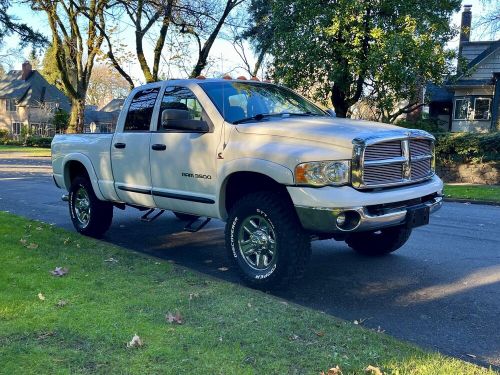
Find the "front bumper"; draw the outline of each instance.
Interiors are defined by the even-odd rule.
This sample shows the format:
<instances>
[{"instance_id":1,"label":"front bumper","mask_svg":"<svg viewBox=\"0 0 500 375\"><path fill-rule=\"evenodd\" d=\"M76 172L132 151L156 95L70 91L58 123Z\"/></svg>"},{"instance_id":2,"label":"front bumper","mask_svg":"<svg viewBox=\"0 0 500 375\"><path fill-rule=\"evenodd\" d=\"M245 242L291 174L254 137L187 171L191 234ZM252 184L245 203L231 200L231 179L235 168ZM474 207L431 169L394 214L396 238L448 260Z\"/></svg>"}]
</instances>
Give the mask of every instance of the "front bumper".
<instances>
[{"instance_id":1,"label":"front bumper","mask_svg":"<svg viewBox=\"0 0 500 375\"><path fill-rule=\"evenodd\" d=\"M406 222L408 210L418 207L427 206L430 214L436 211L442 206L442 194L443 182L435 175L433 178L423 183L395 188L370 191L360 191L348 186L319 188L288 187L289 193L295 206L300 222L305 229L314 233L333 234L375 230L387 227L400 225ZM347 221L351 220L353 225L337 226L337 217L342 213L347 214Z\"/></svg>"},{"instance_id":2,"label":"front bumper","mask_svg":"<svg viewBox=\"0 0 500 375\"><path fill-rule=\"evenodd\" d=\"M379 213L375 213L372 207L356 207L337 209L332 209L316 208L296 206L296 210L303 227L307 230L317 233L345 233L375 230L392 226L401 225L405 223L408 210L417 206L427 206L429 209L429 213L433 213L440 209L442 205L442 196L436 196L419 204L395 208L390 208ZM342 213L348 213L355 217L355 224L347 226L343 228L337 225L337 217Z\"/></svg>"}]
</instances>

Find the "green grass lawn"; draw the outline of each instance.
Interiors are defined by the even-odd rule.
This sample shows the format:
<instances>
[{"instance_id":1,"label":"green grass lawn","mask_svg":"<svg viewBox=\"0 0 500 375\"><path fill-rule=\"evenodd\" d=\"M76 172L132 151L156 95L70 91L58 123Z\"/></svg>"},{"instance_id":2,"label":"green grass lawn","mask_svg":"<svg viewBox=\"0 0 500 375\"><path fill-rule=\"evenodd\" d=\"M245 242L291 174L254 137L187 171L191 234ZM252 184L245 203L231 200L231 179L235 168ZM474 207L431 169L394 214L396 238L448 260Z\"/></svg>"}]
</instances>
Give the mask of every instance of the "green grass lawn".
<instances>
[{"instance_id":1,"label":"green grass lawn","mask_svg":"<svg viewBox=\"0 0 500 375\"><path fill-rule=\"evenodd\" d=\"M166 262L43 224L0 212L0 260L2 267L0 274L0 372L8 374L86 373L175 374L317 374L337 365L347 374L355 373L362 374L368 365L379 367L385 373L412 374L488 374L493 372L461 361L423 350L390 337L300 306L285 302L274 297L233 284L207 277ZM143 347L128 348L126 344L136 333L143 341ZM49 272L57 267L68 267L69 273L62 277L52 276ZM169 323L164 316L169 313L182 315L182 324Z\"/></svg>"},{"instance_id":2,"label":"green grass lawn","mask_svg":"<svg viewBox=\"0 0 500 375\"><path fill-rule=\"evenodd\" d=\"M0 153L2 152L17 153L21 153L25 154L29 156L51 156L51 150L48 148L26 147L20 146L0 145Z\"/></svg>"},{"instance_id":3,"label":"green grass lawn","mask_svg":"<svg viewBox=\"0 0 500 375\"><path fill-rule=\"evenodd\" d=\"M500 185L454 185L446 184L444 189L444 193L446 197L472 200L479 201L483 201L500 202Z\"/></svg>"}]
</instances>

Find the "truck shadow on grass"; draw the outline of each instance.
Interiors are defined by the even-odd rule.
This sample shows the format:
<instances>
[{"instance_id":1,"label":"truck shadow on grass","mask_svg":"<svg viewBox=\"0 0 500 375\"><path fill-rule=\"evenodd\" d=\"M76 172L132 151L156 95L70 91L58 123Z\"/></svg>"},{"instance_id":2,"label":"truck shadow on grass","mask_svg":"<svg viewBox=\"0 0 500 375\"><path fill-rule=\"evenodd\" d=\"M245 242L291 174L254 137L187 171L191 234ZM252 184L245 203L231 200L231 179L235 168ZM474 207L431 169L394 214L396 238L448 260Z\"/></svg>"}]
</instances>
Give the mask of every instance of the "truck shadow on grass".
<instances>
[{"instance_id":1,"label":"truck shadow on grass","mask_svg":"<svg viewBox=\"0 0 500 375\"><path fill-rule=\"evenodd\" d=\"M449 270L446 260L440 260L440 255L428 251L422 252L422 240L426 234L417 230L407 245L393 255L377 258L368 258L354 253L344 243L331 240L313 242L312 258L304 278L288 290L275 291L270 293L286 300L342 318L434 350L485 366L500 366L500 349L491 332L500 331L500 324L495 316L497 309L493 301L490 305L476 302L478 293L493 296L498 293L500 282L500 265L494 263L489 267L473 267ZM223 223L215 220L197 234L183 232L184 223L175 218L169 213L154 223L138 223L129 216L116 215L113 226L104 239L109 242L158 257L208 275L236 283L241 282L225 251Z\"/></svg>"}]
</instances>

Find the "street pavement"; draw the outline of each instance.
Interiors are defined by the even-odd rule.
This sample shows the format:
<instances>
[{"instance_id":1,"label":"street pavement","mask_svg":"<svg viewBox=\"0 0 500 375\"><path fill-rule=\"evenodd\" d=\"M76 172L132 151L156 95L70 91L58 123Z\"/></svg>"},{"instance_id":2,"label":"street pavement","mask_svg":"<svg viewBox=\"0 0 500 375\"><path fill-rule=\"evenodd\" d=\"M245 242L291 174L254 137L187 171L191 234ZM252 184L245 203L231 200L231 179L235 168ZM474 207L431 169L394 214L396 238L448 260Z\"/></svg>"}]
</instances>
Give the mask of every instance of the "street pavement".
<instances>
[{"instance_id":1,"label":"street pavement","mask_svg":"<svg viewBox=\"0 0 500 375\"><path fill-rule=\"evenodd\" d=\"M331 240L313 242L313 255L304 279L292 289L275 293L281 298L351 321L356 320L366 327L383 331L397 338L449 355L482 365L500 369L500 207L447 202L442 209L432 216L430 225L414 230L410 241L400 250L389 256L375 259L365 258L351 251L344 243ZM141 212L130 208L124 211L116 209L112 227L102 240L136 251L149 254L224 280L239 283L236 271L230 265L224 248L223 223L214 219L198 233L183 232L184 223L175 218L171 213L166 213L154 222L146 223L139 220ZM49 158L36 157L30 158L0 153L0 210L47 222L73 231L66 203L59 198L63 192L53 185ZM220 267L229 267L228 272L219 271Z\"/></svg>"}]
</instances>

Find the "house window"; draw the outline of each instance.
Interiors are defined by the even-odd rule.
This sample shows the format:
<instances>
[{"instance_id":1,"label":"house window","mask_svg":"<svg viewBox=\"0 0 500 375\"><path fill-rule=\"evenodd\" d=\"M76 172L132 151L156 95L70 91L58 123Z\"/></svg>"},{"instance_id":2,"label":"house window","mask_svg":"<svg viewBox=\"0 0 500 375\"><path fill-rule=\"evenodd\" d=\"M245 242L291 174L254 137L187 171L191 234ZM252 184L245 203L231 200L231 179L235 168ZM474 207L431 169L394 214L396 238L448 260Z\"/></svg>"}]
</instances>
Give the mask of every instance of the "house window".
<instances>
[{"instance_id":1,"label":"house window","mask_svg":"<svg viewBox=\"0 0 500 375\"><path fill-rule=\"evenodd\" d=\"M470 100L469 98L465 98L463 99L457 99L455 100L455 104L454 119L457 120L467 120L469 117L470 104Z\"/></svg>"},{"instance_id":2,"label":"house window","mask_svg":"<svg viewBox=\"0 0 500 375\"><path fill-rule=\"evenodd\" d=\"M16 105L15 106L15 101L12 99L6 99L6 111L11 112L16 112L18 109Z\"/></svg>"},{"instance_id":3,"label":"house window","mask_svg":"<svg viewBox=\"0 0 500 375\"><path fill-rule=\"evenodd\" d=\"M489 98L475 98L474 107L474 120L490 120L491 116L491 99Z\"/></svg>"},{"instance_id":4,"label":"house window","mask_svg":"<svg viewBox=\"0 0 500 375\"><path fill-rule=\"evenodd\" d=\"M38 123L31 123L31 134L34 135L39 136L43 136L43 133L44 129L42 124Z\"/></svg>"},{"instance_id":5,"label":"house window","mask_svg":"<svg viewBox=\"0 0 500 375\"><path fill-rule=\"evenodd\" d=\"M13 136L17 136L21 135L22 125L22 123L17 122L13 122L12 125L12 134Z\"/></svg>"}]
</instances>

